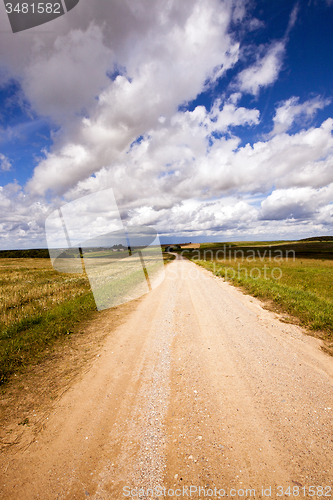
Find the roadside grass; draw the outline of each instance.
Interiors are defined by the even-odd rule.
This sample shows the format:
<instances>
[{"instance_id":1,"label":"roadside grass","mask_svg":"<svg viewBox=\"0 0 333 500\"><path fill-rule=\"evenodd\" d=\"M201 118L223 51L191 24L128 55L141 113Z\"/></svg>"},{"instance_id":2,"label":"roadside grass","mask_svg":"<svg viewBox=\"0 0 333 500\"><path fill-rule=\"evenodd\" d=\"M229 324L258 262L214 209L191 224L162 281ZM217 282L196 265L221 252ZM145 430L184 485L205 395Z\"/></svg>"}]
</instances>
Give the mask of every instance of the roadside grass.
<instances>
[{"instance_id":1,"label":"roadside grass","mask_svg":"<svg viewBox=\"0 0 333 500\"><path fill-rule=\"evenodd\" d=\"M333 261L322 259L283 259L279 262L266 258L256 259L251 262L240 258L223 261L211 260L198 260L189 256L190 260L237 286L241 287L246 292L256 297L273 301L281 312L285 312L299 319L301 325L306 327L315 332L319 332L322 339L333 342Z\"/></svg>"},{"instance_id":2,"label":"roadside grass","mask_svg":"<svg viewBox=\"0 0 333 500\"><path fill-rule=\"evenodd\" d=\"M54 270L48 258L0 258L0 385L8 381L13 374L29 365L34 365L44 358L49 347L58 340L64 339L73 332L74 327L87 318L96 310L96 306L87 276L83 274L73 274L61 273ZM174 260L174 255L163 254L164 264Z\"/></svg>"}]
</instances>

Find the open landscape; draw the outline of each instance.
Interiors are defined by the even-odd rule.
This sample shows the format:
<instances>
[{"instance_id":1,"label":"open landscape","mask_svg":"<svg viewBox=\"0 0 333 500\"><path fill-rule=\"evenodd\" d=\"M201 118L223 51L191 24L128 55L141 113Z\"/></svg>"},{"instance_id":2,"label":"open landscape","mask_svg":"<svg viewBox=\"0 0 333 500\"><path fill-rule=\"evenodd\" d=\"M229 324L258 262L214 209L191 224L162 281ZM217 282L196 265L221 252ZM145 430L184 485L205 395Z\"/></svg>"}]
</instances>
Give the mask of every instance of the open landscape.
<instances>
[{"instance_id":1,"label":"open landscape","mask_svg":"<svg viewBox=\"0 0 333 500\"><path fill-rule=\"evenodd\" d=\"M174 250L190 260L238 286L248 293L267 301L267 305L287 314L286 321L296 321L308 328L308 332L325 340L325 348L330 352L333 345L333 242L328 239L323 241L277 242L255 242L209 243L180 246ZM17 252L21 256L23 252L28 257L13 257L15 252L3 252L7 257L0 254L1 303L0 308L0 380L3 385L17 369L38 362L47 348L57 339L72 334L74 326L95 311L96 307L87 275L60 273L54 270L48 257L47 250ZM129 279L126 274L120 280L119 287L129 291L134 287L136 274ZM175 257L166 252L164 256L165 264ZM114 254L113 260L117 261L121 258L121 254ZM38 258L42 254L45 258Z\"/></svg>"},{"instance_id":2,"label":"open landscape","mask_svg":"<svg viewBox=\"0 0 333 500\"><path fill-rule=\"evenodd\" d=\"M0 500L102 500L139 499L316 500L333 499L333 73L333 0L62 0L57 2L0 0L0 332Z\"/></svg>"},{"instance_id":3,"label":"open landscape","mask_svg":"<svg viewBox=\"0 0 333 500\"><path fill-rule=\"evenodd\" d=\"M72 332L74 325L91 311L95 310L95 305L87 277L82 275L59 273L53 269L49 258L1 258L0 263L0 280L1 284L0 293L1 298L0 305L0 380L4 384L17 369L38 362L44 351L56 339Z\"/></svg>"},{"instance_id":4,"label":"open landscape","mask_svg":"<svg viewBox=\"0 0 333 500\"><path fill-rule=\"evenodd\" d=\"M93 498L97 500L132 497L149 498L163 498L163 488L199 499L198 487L227 496L264 498L278 494L315 498L330 494L332 441L333 359L330 355L332 338L332 242L301 242L221 243L181 246L173 255L165 254L166 280L158 287L140 299L97 313L86 276L59 273L53 270L48 259L10 257L1 259L2 283L8 286L9 280L17 287L16 302L3 302L1 350L4 369L1 390L1 496L8 500ZM271 277L272 268L282 271Z\"/></svg>"}]
</instances>

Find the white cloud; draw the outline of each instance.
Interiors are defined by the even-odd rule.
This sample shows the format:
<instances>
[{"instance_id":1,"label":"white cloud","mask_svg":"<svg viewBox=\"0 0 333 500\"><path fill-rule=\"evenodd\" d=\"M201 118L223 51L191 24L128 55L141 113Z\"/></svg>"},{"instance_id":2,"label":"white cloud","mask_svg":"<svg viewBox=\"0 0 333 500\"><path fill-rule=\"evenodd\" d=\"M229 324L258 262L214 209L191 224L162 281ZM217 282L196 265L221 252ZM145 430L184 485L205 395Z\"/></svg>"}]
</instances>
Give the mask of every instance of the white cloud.
<instances>
[{"instance_id":1,"label":"white cloud","mask_svg":"<svg viewBox=\"0 0 333 500\"><path fill-rule=\"evenodd\" d=\"M46 190L57 191L58 185L72 184L74 179L79 179L92 173L91 166L93 163L91 152L81 144L76 144L70 143L64 145L58 154L48 153L46 158L39 163L38 170L38 176L35 176L33 194L45 194Z\"/></svg>"},{"instance_id":2,"label":"white cloud","mask_svg":"<svg viewBox=\"0 0 333 500\"><path fill-rule=\"evenodd\" d=\"M274 83L277 79L282 67L283 58L285 51L285 42L278 41L273 43L268 49L263 57L258 57L256 62L251 66L245 69L237 76L236 85L242 93L249 93L257 96L262 88Z\"/></svg>"},{"instance_id":3,"label":"white cloud","mask_svg":"<svg viewBox=\"0 0 333 500\"><path fill-rule=\"evenodd\" d=\"M187 233L195 235L204 234L208 232L217 232L247 227L252 224L257 220L257 210L245 202L232 198L227 199L203 203L197 200L187 200L169 210L158 211L151 207L136 209L131 212L131 220L133 224L150 224L157 225L160 234L172 234L173 232L186 234Z\"/></svg>"},{"instance_id":4,"label":"white cloud","mask_svg":"<svg viewBox=\"0 0 333 500\"><path fill-rule=\"evenodd\" d=\"M290 15L289 20L288 26L285 34L285 38L288 37L289 34L291 30L292 30L296 23L298 14L300 9L299 3L297 2L294 7Z\"/></svg>"},{"instance_id":5,"label":"white cloud","mask_svg":"<svg viewBox=\"0 0 333 500\"><path fill-rule=\"evenodd\" d=\"M282 189L276 190L262 202L260 215L262 219L269 220L300 219L311 219L313 216L318 215L320 210L326 207L330 207L331 214L333 214L333 205L329 205L333 199L333 184L317 190L310 187Z\"/></svg>"},{"instance_id":6,"label":"white cloud","mask_svg":"<svg viewBox=\"0 0 333 500\"><path fill-rule=\"evenodd\" d=\"M2 249L46 247L44 227L45 219L48 213L49 209L48 203L44 199L36 200L26 195L17 183L11 183L4 187L0 186L0 207L1 211L0 234L0 248Z\"/></svg>"},{"instance_id":7,"label":"white cloud","mask_svg":"<svg viewBox=\"0 0 333 500\"><path fill-rule=\"evenodd\" d=\"M50 188L62 192L94 172L121 160L121 156L135 139L151 130L158 129L163 125L159 120L161 116L170 121L180 104L195 98L208 82L213 82L238 60L238 45L232 41L228 29L232 11L230 2L222 3L216 0L208 2L197 0L186 17L183 13L181 22L176 22L167 9L163 10L164 15L153 19L153 23L136 43L135 48L121 58L121 64L126 67L126 75L120 75L101 92L95 106L90 108L89 116L79 122L71 121L71 128L66 127L66 135L60 136L48 157L39 164L29 185L30 190L41 194ZM33 89L48 88L51 79L56 86L55 69L61 75L72 59L77 60L78 75L75 80L84 79L86 71L90 72L89 63L83 75L84 57L78 42L70 54L66 54L65 45L73 34L60 40L49 56L37 62L40 81L37 85L31 69L28 73ZM35 89L36 100L40 102L40 112L52 114L58 119L57 112L67 115L62 109L68 100L65 84L59 83L57 89L51 91L57 96L65 96L63 103L51 110L48 102L54 102L54 97L41 96ZM67 151L77 147L84 148L88 154L81 158L81 163L74 162L69 165ZM245 121L239 110L234 116L235 123ZM69 109L77 108L75 97L68 104ZM102 40L93 29L93 48L97 39ZM75 33L79 40L84 35ZM87 45L90 49L90 43L88 38ZM69 168L72 175L70 179Z\"/></svg>"},{"instance_id":8,"label":"white cloud","mask_svg":"<svg viewBox=\"0 0 333 500\"><path fill-rule=\"evenodd\" d=\"M288 25L283 39L279 41L275 41L267 48L266 52L262 57L262 47L255 49L258 53L256 61L253 65L245 69L239 73L234 84L234 86L244 93L252 94L257 97L261 89L272 84L277 80L283 64L283 60L286 50L286 46L290 32L296 23L299 10L299 6L297 2L289 17ZM257 27L255 21L257 20L253 20L254 26Z\"/></svg>"},{"instance_id":9,"label":"white cloud","mask_svg":"<svg viewBox=\"0 0 333 500\"><path fill-rule=\"evenodd\" d=\"M53 136L54 144L37 165L25 193L15 185L0 189L0 204L6 213L2 218L2 245L22 245L28 238L38 246L43 239L43 220L52 208L43 198L50 189L64 198L53 198L54 205L109 187L113 188L123 220L131 224L152 224L163 234L238 236L246 233L264 237L270 233L286 237L332 227L330 199L333 180L333 119L328 119L319 127L308 128L310 119L329 102L319 96L300 104L295 96L280 104L276 111L272 134L253 144L242 145L236 127L254 127L260 123L259 111L240 106L241 93L259 94L260 89L275 82L281 70L288 34L297 19L297 9L293 10L285 38L269 45L264 54L258 48L258 60L239 74L236 92L228 98L218 97L209 112L201 105L190 111L184 111L182 105L196 98L239 60L239 48L230 31L230 22L246 22L246 1L192 0L155 0L147 9L145 1L114 0L110 2L80 2L75 16L65 16L55 21L56 32L43 37L25 37L18 35L5 53L5 47L0 47L9 72L19 74L23 88L35 111L50 118L62 127ZM307 128L293 134L287 132L300 118ZM117 68L120 74L109 79L105 74ZM252 28L261 27L254 20ZM300 226L307 219L307 227Z\"/></svg>"},{"instance_id":10,"label":"white cloud","mask_svg":"<svg viewBox=\"0 0 333 500\"><path fill-rule=\"evenodd\" d=\"M242 125L242 126L249 125L257 125L259 122L259 111L255 109L249 109L242 107L237 107L236 104L240 94L233 94L227 102L222 105L219 99L216 100L209 115L210 122L207 128L213 131L226 132L229 128Z\"/></svg>"},{"instance_id":11,"label":"white cloud","mask_svg":"<svg viewBox=\"0 0 333 500\"><path fill-rule=\"evenodd\" d=\"M0 170L5 171L10 171L12 166L11 163L8 158L4 155L0 153Z\"/></svg>"},{"instance_id":12,"label":"white cloud","mask_svg":"<svg viewBox=\"0 0 333 500\"><path fill-rule=\"evenodd\" d=\"M287 132L295 122L302 124L305 126L308 124L309 120L313 118L316 112L320 109L322 109L330 103L330 99L323 99L320 97L315 97L306 101L299 105L299 97L292 97L279 105L273 118L274 126L270 136Z\"/></svg>"},{"instance_id":13,"label":"white cloud","mask_svg":"<svg viewBox=\"0 0 333 500\"><path fill-rule=\"evenodd\" d=\"M49 116L54 120L61 123L66 119L71 118L77 113L91 109L96 103L95 97L110 83L106 73L113 65L113 52L104 45L103 35L100 28L92 23L86 31L79 30L71 30L68 35L57 37L51 50L45 50L43 46L34 52L35 61L27 67L23 81L23 89L33 107L39 114Z\"/></svg>"},{"instance_id":14,"label":"white cloud","mask_svg":"<svg viewBox=\"0 0 333 500\"><path fill-rule=\"evenodd\" d=\"M0 48L2 63L7 62L7 70L20 77L23 88L34 108L39 114L49 116L58 123L63 124L82 111L89 115L93 112L92 107L97 104L95 98L105 89L103 97L109 104L108 114L115 112L109 106L121 107L126 116L125 107L135 102L137 108L139 93L142 109L144 104L149 117L157 105L163 109L174 111L182 102L193 99L203 88L204 82L213 82L237 61L239 46L228 33L230 20L233 14L233 1L223 2L216 0L184 0L181 4L175 0L167 2L157 0L147 8L146 1L138 0L134 3L116 0L112 2L102 2L92 6L90 2L84 2L75 9L75 16L67 15L52 22L55 32L43 37L25 37L27 44L22 45L22 35L18 34L7 49ZM129 96L118 91L106 76L107 70L111 75L113 68L122 68L133 84ZM118 122L116 113L112 122ZM243 2L239 0L239 8Z\"/></svg>"},{"instance_id":15,"label":"white cloud","mask_svg":"<svg viewBox=\"0 0 333 500\"><path fill-rule=\"evenodd\" d=\"M274 189L284 193L291 189L321 189L333 182L333 140L331 132L333 128L333 119L326 120L321 127L302 131L290 136L284 134L278 135L267 141L239 147L239 139L234 136L215 138L210 134L220 123L219 118L212 120L219 106L210 114L202 107L196 108L193 112L177 113L165 127L155 130L150 130L140 143L135 145L122 157L122 161L110 168L104 168L93 177L78 183L76 187L67 193L68 200L112 185L123 216L130 222L134 216L137 223L141 216L143 223L156 223L160 229L166 230L165 221L169 220L171 210L175 218L177 213L182 214L181 220L192 220L201 224L198 218L201 213L207 215L208 199L223 198L232 193L248 198L247 204L254 203L256 199L255 193L260 194L261 199L265 200L268 192ZM217 202L209 213L211 228L223 225L216 214L220 206ZM272 198L268 198L268 204L262 206L261 217L270 220L271 216L270 205ZM185 218L183 206L194 206L189 218ZM171 226L180 230L181 224L174 218ZM232 219L235 228L239 227L241 222ZM229 125L233 123L234 114L230 114ZM222 116L225 111L222 105L220 112ZM244 120L249 118L244 109ZM211 145L208 141L208 136L213 140ZM122 182L124 178L129 179L127 183ZM253 223L253 227L258 227L258 223ZM208 228L208 219L204 220ZM244 212L250 212L248 208Z\"/></svg>"}]
</instances>

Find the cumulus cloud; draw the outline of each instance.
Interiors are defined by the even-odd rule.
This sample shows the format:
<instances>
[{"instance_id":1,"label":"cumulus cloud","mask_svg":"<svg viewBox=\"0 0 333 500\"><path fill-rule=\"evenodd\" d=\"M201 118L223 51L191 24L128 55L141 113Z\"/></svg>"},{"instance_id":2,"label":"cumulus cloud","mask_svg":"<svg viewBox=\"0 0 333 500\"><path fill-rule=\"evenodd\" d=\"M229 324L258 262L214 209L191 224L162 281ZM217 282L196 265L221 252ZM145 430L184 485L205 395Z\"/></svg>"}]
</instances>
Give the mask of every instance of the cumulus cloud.
<instances>
[{"instance_id":1,"label":"cumulus cloud","mask_svg":"<svg viewBox=\"0 0 333 500\"><path fill-rule=\"evenodd\" d=\"M111 49L105 46L101 28L91 23L86 31L72 29L66 36L60 36L56 39L52 48L45 51L42 46L35 50L33 62L26 68L23 80L23 89L34 110L41 115L45 115L62 124L67 117L73 118L74 113L87 112L96 103L95 97L110 83L106 72L113 67L113 53Z\"/></svg>"},{"instance_id":2,"label":"cumulus cloud","mask_svg":"<svg viewBox=\"0 0 333 500\"><path fill-rule=\"evenodd\" d=\"M186 200L179 205L168 210L157 211L152 207L134 209L131 213L131 220L133 224L145 224L157 226L160 234L165 235L172 235L173 232L186 234L189 233L194 235L209 234L216 232L234 230L248 227L257 220L257 210L244 201L240 201L235 198L229 197L227 199L203 203L198 200Z\"/></svg>"},{"instance_id":3,"label":"cumulus cloud","mask_svg":"<svg viewBox=\"0 0 333 500\"><path fill-rule=\"evenodd\" d=\"M163 9L164 16L153 19L154 23L140 39L134 49L120 59L124 70L99 93L98 99L85 118L66 129L66 136L61 136L46 159L39 164L29 185L29 190L42 194L48 189L65 190L94 172L121 160L120 156L136 138L152 130L160 128L164 120L171 120L180 104L194 99L203 88L213 82L237 61L239 45L233 41L228 31L232 11L230 2L223 3L213 0L209 3L197 0L181 23L175 23L172 10ZM75 70L79 68L75 82L84 77L80 71L84 66L84 51L81 51L79 42L75 45L71 54L67 54L65 49L66 39L61 37L48 57L38 61L38 74L42 81L36 85L34 72L29 70L28 79L32 88L48 88L43 79L56 81L54 67L60 73L65 72L72 59L78 61ZM61 99L67 86L66 82L57 84L59 89L55 94L59 99L59 106L54 106L53 112L48 103L55 101L46 95L34 91L34 100L40 102L40 112L52 114L57 118L57 112L63 113ZM80 155L79 163L70 161L67 151L78 147L84 148L88 155ZM94 28L90 28L87 47L91 38L93 47L102 40ZM67 105L68 97L64 97L63 108L77 107L75 97ZM234 118L236 122L244 119L236 114ZM72 179L69 179L69 161L71 166ZM79 41L83 34L75 33Z\"/></svg>"},{"instance_id":4,"label":"cumulus cloud","mask_svg":"<svg viewBox=\"0 0 333 500\"><path fill-rule=\"evenodd\" d=\"M1 212L0 231L0 248L4 249L45 247L46 243L44 227L45 219L50 209L47 202L43 199L39 200L33 199L26 195L17 183L10 183L4 187L0 186L0 208Z\"/></svg>"},{"instance_id":5,"label":"cumulus cloud","mask_svg":"<svg viewBox=\"0 0 333 500\"><path fill-rule=\"evenodd\" d=\"M249 30L260 28L260 23L246 18L247 1L191 0L156 0L147 9L145 0L114 0L110 2L80 2L73 15L63 16L54 22L55 32L42 36L23 37L19 33L8 50L0 46L0 55L6 66L6 74L19 77L24 92L34 111L59 127L52 133L53 145L39 161L25 190L14 184L0 189L0 204L7 213L2 218L2 246L21 245L28 239L38 247L42 244L45 218L57 205L109 187L113 188L122 219L125 223L154 225L162 235L238 235L251 234L261 237L279 231L282 237L294 237L295 229L306 219L309 223L307 231L332 226L330 198L333 184L333 119L327 119L319 127L310 127L310 121L318 110L327 105L328 101L319 96L300 103L296 96L277 105L272 133L251 144L243 144L236 130L255 127L261 122L258 109L241 106L242 94L247 93L257 96L262 88L275 82L281 70L288 36L297 19L297 5L293 10L284 39L259 48L257 61L238 75L234 94L217 95L209 111L202 105L186 110L186 105L204 91L214 86L240 58L240 47L230 31L231 23L245 23ZM301 120L308 127L290 134L291 126ZM8 159L0 157L3 166Z\"/></svg>"},{"instance_id":6,"label":"cumulus cloud","mask_svg":"<svg viewBox=\"0 0 333 500\"><path fill-rule=\"evenodd\" d=\"M301 123L305 126L314 116L318 110L322 109L330 103L330 99L324 99L318 96L299 104L299 98L294 96L283 102L277 107L276 113L273 119L274 127L270 134L271 136L287 132L295 122Z\"/></svg>"},{"instance_id":7,"label":"cumulus cloud","mask_svg":"<svg viewBox=\"0 0 333 500\"><path fill-rule=\"evenodd\" d=\"M226 129L224 112L225 106L217 105L210 114L202 107L197 107L193 112L177 113L169 123L157 130L152 130L138 143L133 144L119 163L110 168L104 168L94 176L80 182L72 189L67 192L68 199L78 197L89 192L97 191L105 186L112 186L125 216L129 218L132 210L150 206L154 213L176 207L186 200L198 199L203 203L211 198L218 198L233 193L243 194L250 193L261 193L264 199L273 188L282 189L312 187L321 188L333 182L333 119L328 119L319 127L301 131L293 135L280 134L266 141L240 147L240 142L237 136L230 134L226 136L213 136L218 127ZM243 118L242 123L256 122L258 115L244 108L240 114ZM241 108L235 108L233 113L228 110L230 127L234 123L236 110ZM215 119L216 110L221 108L223 120ZM130 179L127 183L122 182L124 178Z\"/></svg>"},{"instance_id":8,"label":"cumulus cloud","mask_svg":"<svg viewBox=\"0 0 333 500\"><path fill-rule=\"evenodd\" d=\"M262 88L274 83L277 79L283 63L283 57L285 53L285 42L277 41L272 44L267 50L264 56L258 57L256 62L250 67L245 69L237 76L236 85L242 93L249 93L257 96Z\"/></svg>"},{"instance_id":9,"label":"cumulus cloud","mask_svg":"<svg viewBox=\"0 0 333 500\"><path fill-rule=\"evenodd\" d=\"M282 189L277 189L261 203L260 218L267 220L302 219L309 219L316 215L318 215L321 209L330 207L329 210L333 216L333 206L331 203L333 199L333 184L317 190L310 187Z\"/></svg>"}]
</instances>

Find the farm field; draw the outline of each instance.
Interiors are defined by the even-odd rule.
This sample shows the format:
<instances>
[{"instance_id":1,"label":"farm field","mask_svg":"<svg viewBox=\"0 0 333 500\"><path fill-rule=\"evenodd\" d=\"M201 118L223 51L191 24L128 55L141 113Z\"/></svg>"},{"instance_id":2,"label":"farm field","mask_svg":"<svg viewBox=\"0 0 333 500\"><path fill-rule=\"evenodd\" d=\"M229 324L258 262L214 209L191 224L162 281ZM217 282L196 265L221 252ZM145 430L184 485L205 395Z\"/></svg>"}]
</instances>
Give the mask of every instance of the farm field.
<instances>
[{"instance_id":1,"label":"farm field","mask_svg":"<svg viewBox=\"0 0 333 500\"><path fill-rule=\"evenodd\" d=\"M89 313L95 309L95 305L87 277L83 275L59 273L53 269L49 259L30 258L2 258L0 264L0 382L6 382L16 369L38 361L41 357L46 347L51 345L56 339L71 333L73 326Z\"/></svg>"},{"instance_id":2,"label":"farm field","mask_svg":"<svg viewBox=\"0 0 333 500\"><path fill-rule=\"evenodd\" d=\"M86 319L96 310L96 304L90 286L87 274L74 274L58 272L52 266L49 258L10 258L15 253L11 251L9 258L0 258L0 385L8 381L12 374L19 369L38 362L45 354L47 349L56 341L73 334L74 326ZM133 287L134 276L130 280L125 276L120 284L126 291ZM170 262L175 256L164 255L164 263ZM149 269L154 266L147 262Z\"/></svg>"}]
</instances>

